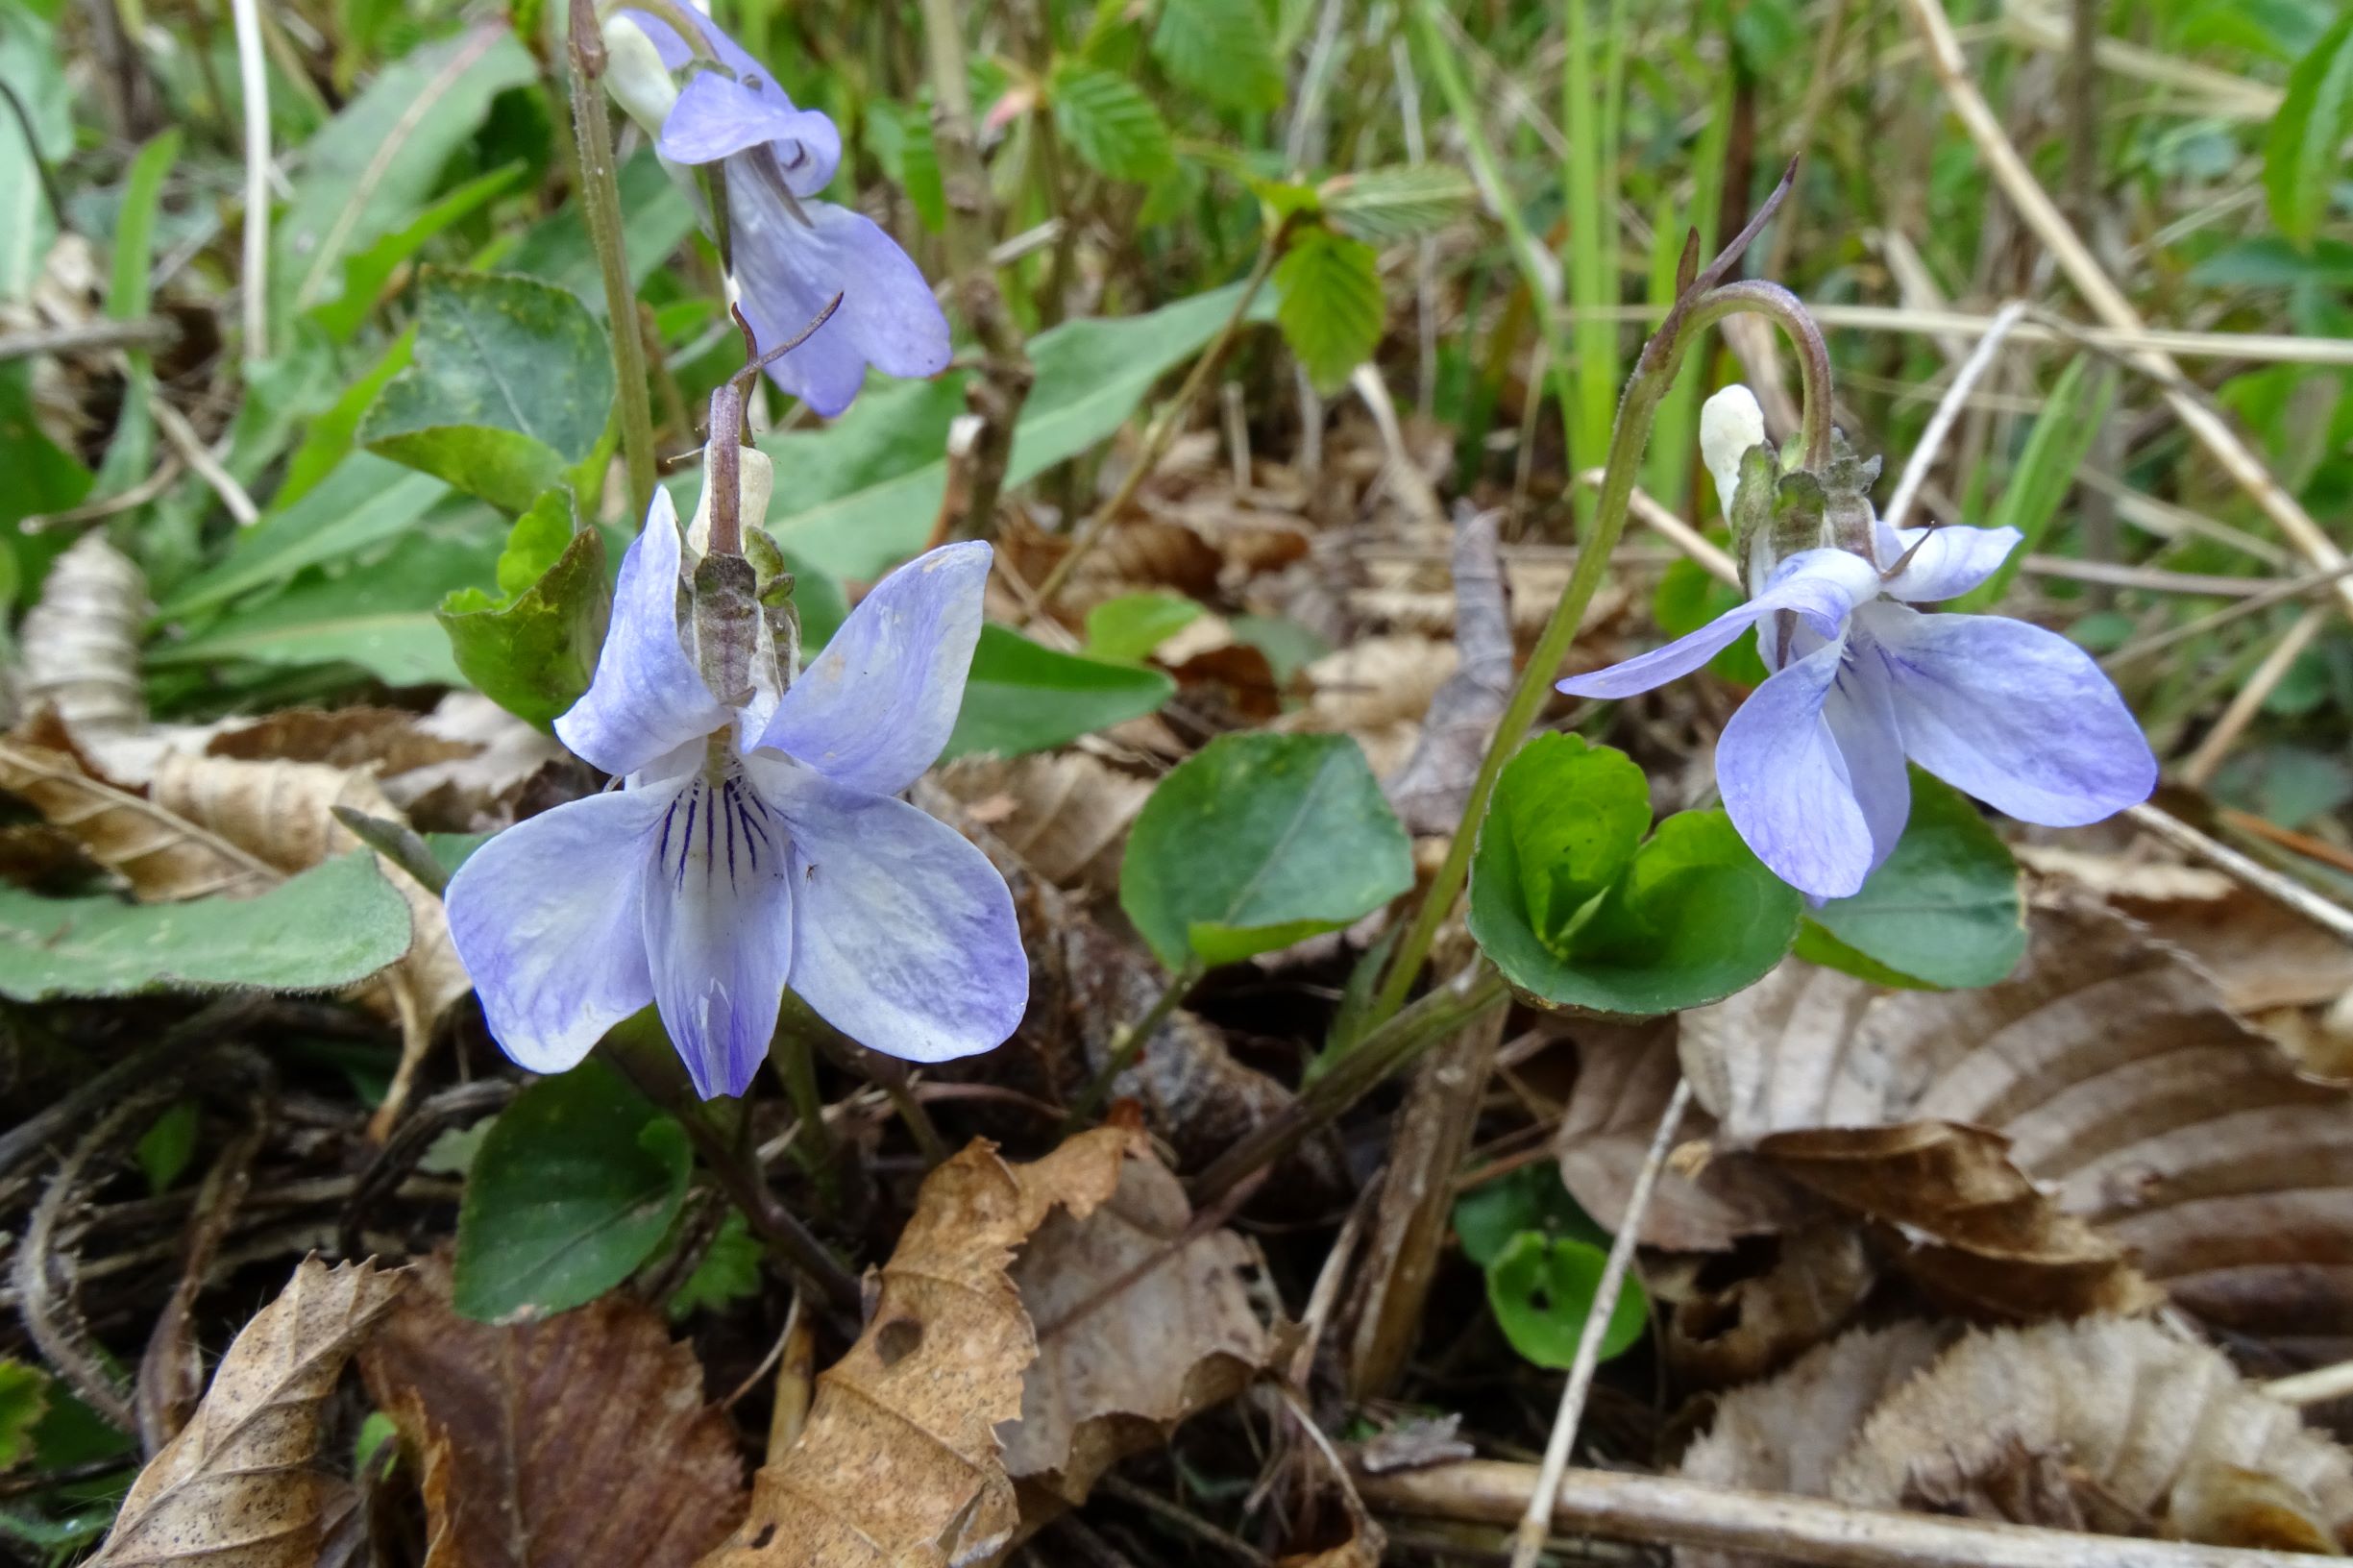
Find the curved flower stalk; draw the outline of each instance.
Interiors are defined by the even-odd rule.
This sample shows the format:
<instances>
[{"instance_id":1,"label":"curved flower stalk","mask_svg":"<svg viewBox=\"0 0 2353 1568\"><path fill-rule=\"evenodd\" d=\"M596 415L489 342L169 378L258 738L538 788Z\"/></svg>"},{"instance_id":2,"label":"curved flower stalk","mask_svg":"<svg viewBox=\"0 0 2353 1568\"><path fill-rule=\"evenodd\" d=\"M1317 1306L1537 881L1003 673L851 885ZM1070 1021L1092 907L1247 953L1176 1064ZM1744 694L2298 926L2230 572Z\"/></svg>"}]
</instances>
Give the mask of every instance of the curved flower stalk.
<instances>
[{"instance_id":1,"label":"curved flower stalk","mask_svg":"<svg viewBox=\"0 0 2353 1568\"><path fill-rule=\"evenodd\" d=\"M738 303L763 355L788 340L840 295L841 307L807 342L768 368L775 383L828 418L844 412L860 389L868 365L896 377L926 378L945 369L951 354L948 325L920 271L886 232L857 211L812 199L833 181L841 157L840 132L822 111L797 109L770 72L707 17L682 4L617 12L604 22L608 85L617 101L655 140L657 153L684 183L681 166L717 165L724 193L726 248Z\"/></svg>"},{"instance_id":2,"label":"curved flower stalk","mask_svg":"<svg viewBox=\"0 0 2353 1568\"><path fill-rule=\"evenodd\" d=\"M512 1059L537 1072L575 1066L612 1025L653 1001L700 1094L741 1094L767 1053L787 985L829 1023L873 1050L926 1063L986 1051L1011 1035L1025 1008L1029 974L1008 887L983 854L954 830L895 797L935 761L953 726L981 621L990 547L972 542L938 548L891 574L861 602L798 679L766 681L739 707L715 698L681 630L683 540L670 498L658 492L646 527L622 562L610 629L590 689L555 724L568 747L622 781L621 787L527 819L485 844L461 867L447 893L453 939L477 985L492 1033Z\"/></svg>"},{"instance_id":3,"label":"curved flower stalk","mask_svg":"<svg viewBox=\"0 0 2353 1568\"><path fill-rule=\"evenodd\" d=\"M2015 528L1888 528L1861 502L1862 550L1827 544L1777 558L1769 529L1747 532L1743 558L1753 598L1692 634L1611 668L1558 682L1566 694L1617 699L1695 671L1753 625L1769 675L1728 723L1717 747L1717 777L1728 815L1760 859L1785 881L1819 899L1853 894L1893 850L1909 814L1907 760L2018 820L2058 827L2093 823L2145 798L2156 783L2157 764L2130 711L2089 655L2058 634L2001 616L1923 613L1911 606L1959 597L1988 579L2022 540ZM1703 415L1703 453L1732 513L1755 515L1757 489L1773 468L1753 399L1744 388L1727 388Z\"/></svg>"}]
</instances>

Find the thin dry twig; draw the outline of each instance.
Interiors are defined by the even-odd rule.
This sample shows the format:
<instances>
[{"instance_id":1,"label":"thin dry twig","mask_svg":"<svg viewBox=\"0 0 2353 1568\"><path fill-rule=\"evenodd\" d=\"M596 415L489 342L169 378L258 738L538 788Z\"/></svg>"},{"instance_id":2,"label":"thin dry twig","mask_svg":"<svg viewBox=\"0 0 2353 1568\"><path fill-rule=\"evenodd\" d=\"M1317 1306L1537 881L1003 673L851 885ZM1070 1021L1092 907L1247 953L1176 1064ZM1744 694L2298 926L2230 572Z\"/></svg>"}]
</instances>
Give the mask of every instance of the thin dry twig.
<instances>
[{"instance_id":1,"label":"thin dry twig","mask_svg":"<svg viewBox=\"0 0 2353 1568\"><path fill-rule=\"evenodd\" d=\"M2126 815L2137 824L2180 850L2205 862L2255 891L2277 901L2349 943L2353 943L2353 913L2216 840L2154 805L2145 803L2128 808Z\"/></svg>"},{"instance_id":2,"label":"thin dry twig","mask_svg":"<svg viewBox=\"0 0 2353 1568\"><path fill-rule=\"evenodd\" d=\"M2000 307L1990 326L1956 372L1906 463L1882 517L1890 528L1900 528L1972 391L1993 363L2000 345L2026 313L2027 302L2014 299Z\"/></svg>"},{"instance_id":3,"label":"thin dry twig","mask_svg":"<svg viewBox=\"0 0 2353 1568\"><path fill-rule=\"evenodd\" d=\"M1531 1491L1514 1540L1511 1568L1532 1568L1552 1529L1556 1498L1598 1362L1604 1335L1614 1314L1613 1308L1629 1269L1645 1214L1692 1094L1689 1078L1679 1078L1635 1180L1594 1296L1595 1305L1583 1324L1535 1486Z\"/></svg>"},{"instance_id":4,"label":"thin dry twig","mask_svg":"<svg viewBox=\"0 0 2353 1568\"><path fill-rule=\"evenodd\" d=\"M2321 630L2326 614L2317 605L2305 610L2267 653L2181 769L2182 780L2194 787L2204 788L2289 671Z\"/></svg>"}]
</instances>

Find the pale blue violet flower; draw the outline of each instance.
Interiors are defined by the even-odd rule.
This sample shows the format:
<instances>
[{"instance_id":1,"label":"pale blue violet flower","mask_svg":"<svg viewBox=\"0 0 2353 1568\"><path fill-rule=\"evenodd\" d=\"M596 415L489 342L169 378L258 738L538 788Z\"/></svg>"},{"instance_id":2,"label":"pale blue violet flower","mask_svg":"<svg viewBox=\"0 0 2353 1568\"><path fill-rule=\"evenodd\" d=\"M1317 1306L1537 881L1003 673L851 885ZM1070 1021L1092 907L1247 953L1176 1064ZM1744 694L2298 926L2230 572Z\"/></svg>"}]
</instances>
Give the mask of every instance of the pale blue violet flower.
<instances>
[{"instance_id":1,"label":"pale blue violet flower","mask_svg":"<svg viewBox=\"0 0 2353 1568\"><path fill-rule=\"evenodd\" d=\"M951 355L948 325L920 271L887 233L859 212L813 199L832 182L842 157L840 133L824 112L797 108L767 70L713 22L682 1L672 10L699 32L699 40L684 39L669 21L647 11L622 10L606 21L607 85L617 101L655 140L656 151L669 166L718 164L723 169L735 298L764 354L798 335L838 294L842 306L804 344L768 367L775 382L827 418L844 412L860 390L868 365L896 377L926 378L945 369Z\"/></svg>"},{"instance_id":2,"label":"pale blue violet flower","mask_svg":"<svg viewBox=\"0 0 2353 1568\"><path fill-rule=\"evenodd\" d=\"M681 636L681 534L670 498L658 492L645 530L623 558L611 624L589 691L555 724L564 744L622 785L516 823L475 851L447 890L452 932L501 1047L529 1070L553 1073L576 1064L609 1027L652 1001L702 1096L742 1093L767 1052L787 985L818 1015L865 1046L910 1061L936 1062L988 1050L1011 1035L1025 1010L1029 973L1008 888L987 858L959 833L895 796L930 767L950 736L981 623L990 547L970 542L938 548L892 573L855 608L805 673L732 710L714 699Z\"/></svg>"},{"instance_id":3,"label":"pale blue violet flower","mask_svg":"<svg viewBox=\"0 0 2353 1568\"><path fill-rule=\"evenodd\" d=\"M2156 762L2133 716L2090 655L2060 635L2003 616L1920 612L1911 605L1959 597L1988 579L2022 540L2015 528L1894 529L1872 518L1874 559L1834 547L1804 550L1780 560L1751 554L1752 600L1700 629L1644 655L1558 684L1568 695L1620 699L1697 670L1752 625L1769 677L1735 713L1719 741L1715 767L1724 805L1741 836L1778 877L1818 899L1852 895L1893 850L1909 814L1907 760L2021 821L2058 826L2091 824L2146 797L2156 782ZM1745 389L1727 389L1747 403L1709 408L1703 449L1729 510L1742 451L1763 438L1763 424Z\"/></svg>"}]
</instances>

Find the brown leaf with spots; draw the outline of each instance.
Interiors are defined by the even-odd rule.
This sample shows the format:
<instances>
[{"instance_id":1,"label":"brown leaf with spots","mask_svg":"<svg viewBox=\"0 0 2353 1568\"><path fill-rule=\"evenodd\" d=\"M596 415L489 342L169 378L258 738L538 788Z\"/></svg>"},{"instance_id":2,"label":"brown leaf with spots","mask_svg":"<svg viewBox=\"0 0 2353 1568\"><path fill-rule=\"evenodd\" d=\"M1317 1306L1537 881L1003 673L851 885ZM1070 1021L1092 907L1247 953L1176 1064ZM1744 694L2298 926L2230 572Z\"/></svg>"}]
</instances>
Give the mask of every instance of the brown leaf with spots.
<instances>
[{"instance_id":1,"label":"brown leaf with spots","mask_svg":"<svg viewBox=\"0 0 2353 1568\"><path fill-rule=\"evenodd\" d=\"M427 1568L525 1568L528 1565L609 1563L640 1568L683 1568L720 1542L741 1518L746 1504L742 1462L731 1424L704 1400L702 1371L690 1345L674 1342L660 1311L618 1293L534 1324L502 1327L462 1319L450 1306L449 1264L438 1257L416 1265L418 1280L361 1354L369 1393L398 1425L405 1449L419 1460L428 1519Z\"/></svg>"},{"instance_id":2,"label":"brown leaf with spots","mask_svg":"<svg viewBox=\"0 0 2353 1568\"><path fill-rule=\"evenodd\" d=\"M1946 1298L1984 1314L2021 1316L2130 1309L2153 1299L2152 1285L2209 1324L2309 1365L2353 1354L2353 1094L2300 1075L2276 1047L2231 1014L2198 968L2119 915L2068 899L2034 911L2028 957L2008 981L1971 992L1882 992L1851 978L1792 961L1747 993L1680 1018L1681 1056L1701 1102L1720 1117L1719 1146L1752 1152L1818 1193L1877 1222L1910 1271Z\"/></svg>"},{"instance_id":3,"label":"brown leaf with spots","mask_svg":"<svg viewBox=\"0 0 2353 1568\"><path fill-rule=\"evenodd\" d=\"M1723 1397L1710 1432L1684 1456L1682 1476L1731 1486L1822 1497L1863 1507L1900 1508L2107 1534L2169 1537L2217 1546L2335 1552L2353 1526L2353 1453L2302 1424L2297 1412L2243 1382L2221 1354L2145 1320L2097 1317L1968 1335L1940 1351L1936 1333L1917 1323L1850 1335L1809 1355L1777 1379ZM1683 1562L1725 1568L1757 1559L1686 1552Z\"/></svg>"},{"instance_id":4,"label":"brown leaf with spots","mask_svg":"<svg viewBox=\"0 0 2353 1568\"><path fill-rule=\"evenodd\" d=\"M1005 1465L1022 1488L1024 1523L1084 1501L1097 1478L1119 1459L1161 1444L1181 1421L1236 1395L1266 1362L1274 1346L1244 1278L1258 1263L1250 1244L1229 1229L1189 1235L1194 1218L1180 1184L1139 1139L1124 1163L1113 1196L1085 1216L1059 1211L1044 1222L1014 1265L1011 1274L1037 1331L1039 1352L1024 1380L1020 1420L1005 1431Z\"/></svg>"},{"instance_id":5,"label":"brown leaf with spots","mask_svg":"<svg viewBox=\"0 0 2353 1568\"><path fill-rule=\"evenodd\" d=\"M799 1441L757 1472L749 1516L725 1544L702 1559L707 1568L925 1567L981 1561L1012 1538L1021 1516L996 1429L1022 1415L1024 1372L1037 1355L1037 1337L1010 1273L1015 1254L1060 1209L1082 1220L1113 1197L1138 1135L1115 1127L1077 1136L1039 1162L1012 1166L977 1140L929 1174L890 1262L882 1266L874 1310L865 1332L843 1360L818 1376L816 1397Z\"/></svg>"},{"instance_id":6,"label":"brown leaf with spots","mask_svg":"<svg viewBox=\"0 0 2353 1568\"><path fill-rule=\"evenodd\" d=\"M346 1488L341 1481L312 1467L320 1436L321 1409L357 1341L393 1304L405 1280L363 1262L330 1269L314 1257L300 1264L285 1290L242 1329L216 1371L209 1390L187 1426L150 1461L135 1482L106 1541L89 1562L95 1568L201 1561L210 1568L307 1568L320 1557L328 1504Z\"/></svg>"}]
</instances>

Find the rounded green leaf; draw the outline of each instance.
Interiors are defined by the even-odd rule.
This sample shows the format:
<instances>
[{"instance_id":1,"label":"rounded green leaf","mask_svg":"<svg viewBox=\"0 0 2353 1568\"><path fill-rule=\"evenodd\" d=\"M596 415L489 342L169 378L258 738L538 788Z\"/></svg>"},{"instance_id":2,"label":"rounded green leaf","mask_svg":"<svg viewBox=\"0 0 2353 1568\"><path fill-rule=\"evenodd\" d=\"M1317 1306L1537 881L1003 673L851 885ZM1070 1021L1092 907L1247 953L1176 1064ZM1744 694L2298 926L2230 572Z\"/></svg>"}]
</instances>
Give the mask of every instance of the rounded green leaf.
<instances>
[{"instance_id":1,"label":"rounded green leaf","mask_svg":"<svg viewBox=\"0 0 2353 1568\"><path fill-rule=\"evenodd\" d=\"M1172 679L1161 672L1047 649L1000 625L984 625L969 671L963 705L944 755L948 758L979 753L1012 756L1058 746L1085 734L1157 711L1176 690Z\"/></svg>"},{"instance_id":2,"label":"rounded green leaf","mask_svg":"<svg viewBox=\"0 0 2353 1568\"><path fill-rule=\"evenodd\" d=\"M1488 1299L1499 1323L1516 1352L1532 1362L1557 1371L1571 1366L1586 1320L1594 1311L1607 1256L1604 1248L1571 1237L1553 1238L1532 1230L1516 1236L1485 1271ZM1639 1284L1630 1274L1622 1282L1599 1348L1604 1360L1622 1355L1641 1338L1648 1321L1648 1301Z\"/></svg>"},{"instance_id":3,"label":"rounded green leaf","mask_svg":"<svg viewBox=\"0 0 2353 1568\"><path fill-rule=\"evenodd\" d=\"M1198 602L1174 594L1147 591L1114 597L1087 612L1085 652L1095 658L1124 662L1140 661L1170 637L1192 623L1202 612Z\"/></svg>"},{"instance_id":4,"label":"rounded green leaf","mask_svg":"<svg viewBox=\"0 0 2353 1568\"><path fill-rule=\"evenodd\" d=\"M459 1215L453 1280L454 1306L463 1315L491 1323L530 1321L581 1305L625 1281L661 1243L685 1198L692 1162L686 1135L674 1120L655 1110L613 1069L593 1059L567 1072L533 1083L497 1118L471 1165Z\"/></svg>"},{"instance_id":5,"label":"rounded green leaf","mask_svg":"<svg viewBox=\"0 0 2353 1568\"><path fill-rule=\"evenodd\" d=\"M1472 1188L1457 1200L1451 1219L1466 1258L1483 1268L1492 1266L1522 1232L1536 1232L1546 1237L1566 1236L1606 1247L1610 1237L1584 1212L1567 1190L1556 1164L1549 1162L1525 1166Z\"/></svg>"},{"instance_id":6,"label":"rounded green leaf","mask_svg":"<svg viewBox=\"0 0 2353 1568\"><path fill-rule=\"evenodd\" d=\"M435 614L459 670L478 690L516 716L544 728L570 708L590 684L609 619L611 600L602 536L596 527L576 527L570 493L557 488L545 494L517 522L498 564L498 582L508 598L501 601L475 588L449 595Z\"/></svg>"},{"instance_id":7,"label":"rounded green leaf","mask_svg":"<svg viewBox=\"0 0 2353 1568\"><path fill-rule=\"evenodd\" d=\"M1228 964L1353 922L1412 886L1409 844L1355 741L1343 736L1258 734L1221 735L1172 772L1156 788L1133 825L1121 871L1120 903L1156 955L1174 971L1195 957L1207 965Z\"/></svg>"},{"instance_id":8,"label":"rounded green leaf","mask_svg":"<svg viewBox=\"0 0 2353 1568\"><path fill-rule=\"evenodd\" d=\"M1514 756L1500 778L1490 821L1501 822L1519 871L1522 904L1532 928L1550 945L1565 941L1577 917L1598 895L1623 878L1652 820L1648 782L1640 769L1620 750L1589 746L1581 737L1549 732L1531 741Z\"/></svg>"},{"instance_id":9,"label":"rounded green leaf","mask_svg":"<svg viewBox=\"0 0 2353 1568\"><path fill-rule=\"evenodd\" d=\"M1810 913L1796 947L1800 957L1881 983L1941 989L1992 985L2009 974L2025 951L2026 932L2019 868L2005 845L1970 801L1950 787L1914 767L1911 815L1895 851L1854 896L1828 901Z\"/></svg>"},{"instance_id":10,"label":"rounded green leaf","mask_svg":"<svg viewBox=\"0 0 2353 1568\"><path fill-rule=\"evenodd\" d=\"M1721 811L1679 814L1664 821L1605 889L1560 919L1556 911L1612 864L1600 847L1620 842L1627 814L1624 774L1585 759L1613 752L1532 744L1503 773L1473 855L1469 921L1473 936L1515 988L1540 1004L1629 1017L1660 1014L1719 1000L1760 979L1787 953L1798 928L1802 897L1762 867ZM1588 835L1580 861L1576 845L1539 836L1532 824L1563 815ZM1601 833L1592 820L1613 814L1621 825ZM1585 774L1583 793L1561 782ZM1537 894L1544 878L1556 878L1552 892Z\"/></svg>"}]
</instances>

